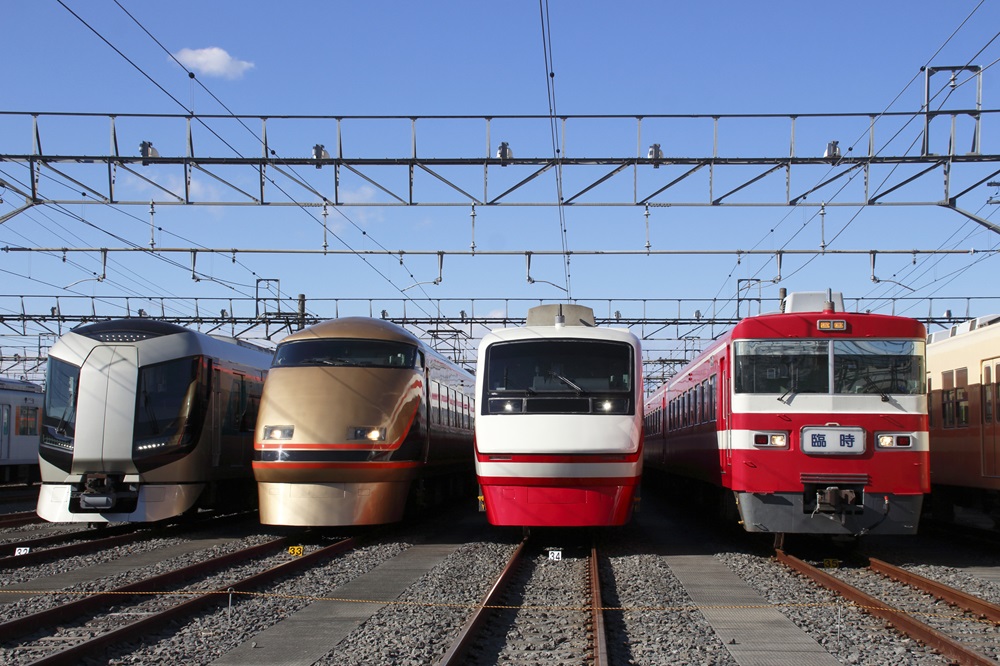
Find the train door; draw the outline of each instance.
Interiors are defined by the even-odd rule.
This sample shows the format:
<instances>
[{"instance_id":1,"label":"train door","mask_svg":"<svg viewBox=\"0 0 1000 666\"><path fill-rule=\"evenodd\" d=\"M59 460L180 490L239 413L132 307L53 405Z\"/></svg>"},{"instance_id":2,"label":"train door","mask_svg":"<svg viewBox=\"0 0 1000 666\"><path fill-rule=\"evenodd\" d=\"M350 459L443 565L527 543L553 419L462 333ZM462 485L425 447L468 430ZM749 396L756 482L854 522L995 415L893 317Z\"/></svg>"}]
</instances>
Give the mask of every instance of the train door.
<instances>
[{"instance_id":1,"label":"train door","mask_svg":"<svg viewBox=\"0 0 1000 666\"><path fill-rule=\"evenodd\" d=\"M220 466L225 467L246 467L249 463L250 457L246 453L252 454L252 431L248 426L247 412L249 403L249 396L247 379L245 375L234 371L230 393L227 402L227 407L221 427L222 434Z\"/></svg>"},{"instance_id":2,"label":"train door","mask_svg":"<svg viewBox=\"0 0 1000 666\"><path fill-rule=\"evenodd\" d=\"M6 461L11 458L11 405L4 404L0 406L0 460Z\"/></svg>"},{"instance_id":3,"label":"train door","mask_svg":"<svg viewBox=\"0 0 1000 666\"><path fill-rule=\"evenodd\" d=\"M718 410L716 428L717 435L721 440L718 445L723 449L723 464L721 470L723 475L729 474L732 463L732 439L731 435L732 423L731 403L732 391L732 384L730 380L730 371L728 360L732 356L724 356L719 362L717 396L718 394Z\"/></svg>"},{"instance_id":4,"label":"train door","mask_svg":"<svg viewBox=\"0 0 1000 666\"><path fill-rule=\"evenodd\" d=\"M1000 357L982 361L981 376L982 406L981 410L982 454L983 472L986 477L1000 477L1000 427L998 427L998 415L997 373L1000 368Z\"/></svg>"},{"instance_id":5,"label":"train door","mask_svg":"<svg viewBox=\"0 0 1000 666\"><path fill-rule=\"evenodd\" d=\"M212 373L211 402L210 414L211 422L205 425L210 426L211 450L212 467L218 467L221 459L221 425L223 421L225 407L222 390L222 376L220 368L214 368Z\"/></svg>"}]
</instances>

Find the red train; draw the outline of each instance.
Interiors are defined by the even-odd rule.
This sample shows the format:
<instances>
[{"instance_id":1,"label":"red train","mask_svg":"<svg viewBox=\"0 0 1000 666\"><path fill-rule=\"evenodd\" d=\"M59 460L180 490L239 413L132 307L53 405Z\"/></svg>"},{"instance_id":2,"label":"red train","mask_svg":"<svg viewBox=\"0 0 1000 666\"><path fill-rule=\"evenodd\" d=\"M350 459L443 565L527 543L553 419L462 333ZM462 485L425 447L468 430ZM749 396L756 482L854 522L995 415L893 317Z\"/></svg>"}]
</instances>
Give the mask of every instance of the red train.
<instances>
[{"instance_id":1,"label":"red train","mask_svg":"<svg viewBox=\"0 0 1000 666\"><path fill-rule=\"evenodd\" d=\"M1000 524L1000 315L988 315L928 335L927 358L927 383L929 396L931 450L930 455L932 492L931 507L935 519L970 521L982 527L997 528Z\"/></svg>"},{"instance_id":2,"label":"red train","mask_svg":"<svg viewBox=\"0 0 1000 666\"><path fill-rule=\"evenodd\" d=\"M747 532L841 534L908 534L916 532L924 494L929 491L927 400L924 387L925 327L913 319L886 315L844 312L841 294L808 292L791 294L783 300L781 312L745 318L650 396L645 405L645 469L699 482L698 486L736 510Z\"/></svg>"}]
</instances>

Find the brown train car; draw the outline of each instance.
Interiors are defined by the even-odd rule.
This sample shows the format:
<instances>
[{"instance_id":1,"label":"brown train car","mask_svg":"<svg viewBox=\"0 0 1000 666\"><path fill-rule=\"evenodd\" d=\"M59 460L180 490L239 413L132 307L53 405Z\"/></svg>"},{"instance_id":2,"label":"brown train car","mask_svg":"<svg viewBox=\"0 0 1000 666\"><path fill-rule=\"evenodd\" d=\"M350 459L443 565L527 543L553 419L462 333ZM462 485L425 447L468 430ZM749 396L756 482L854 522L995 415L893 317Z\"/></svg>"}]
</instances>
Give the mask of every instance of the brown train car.
<instances>
[{"instance_id":1,"label":"brown train car","mask_svg":"<svg viewBox=\"0 0 1000 666\"><path fill-rule=\"evenodd\" d=\"M399 521L413 502L427 503L474 488L473 455L474 376L398 326L383 320L364 317L347 317L320 323L286 337L277 348L263 393L255 437L253 469L257 481L261 523L274 525L327 526L382 524Z\"/></svg>"},{"instance_id":2,"label":"brown train car","mask_svg":"<svg viewBox=\"0 0 1000 666\"><path fill-rule=\"evenodd\" d=\"M982 526L996 528L1000 525L1000 315L988 315L928 335L927 362L931 448L930 465L932 488L931 509L935 518L955 519L957 514L964 514Z\"/></svg>"}]
</instances>

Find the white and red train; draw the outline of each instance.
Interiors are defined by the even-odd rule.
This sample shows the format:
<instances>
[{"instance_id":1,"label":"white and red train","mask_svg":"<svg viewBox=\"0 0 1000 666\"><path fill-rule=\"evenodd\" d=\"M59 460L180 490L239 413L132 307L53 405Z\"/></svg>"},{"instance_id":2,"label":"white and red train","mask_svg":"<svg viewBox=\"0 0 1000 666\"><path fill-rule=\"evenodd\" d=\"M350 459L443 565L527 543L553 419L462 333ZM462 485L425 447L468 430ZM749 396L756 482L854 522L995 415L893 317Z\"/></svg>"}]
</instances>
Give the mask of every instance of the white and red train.
<instances>
[{"instance_id":1,"label":"white and red train","mask_svg":"<svg viewBox=\"0 0 1000 666\"><path fill-rule=\"evenodd\" d=\"M743 527L749 532L841 534L915 534L924 496L929 490L927 397L924 390L925 327L913 319L877 314L844 312L841 294L808 292L788 294L779 313L748 317L715 342L645 401L646 469L700 482L696 487L720 490L712 494L738 510Z\"/></svg>"},{"instance_id":2,"label":"white and red train","mask_svg":"<svg viewBox=\"0 0 1000 666\"><path fill-rule=\"evenodd\" d=\"M472 445L474 415L473 376L392 322L364 317L347 317L316 324L286 337L277 347L264 389L255 438L253 468L258 487L261 523L273 525L326 526L383 524L401 520L411 500L423 504L473 488Z\"/></svg>"},{"instance_id":3,"label":"white and red train","mask_svg":"<svg viewBox=\"0 0 1000 666\"><path fill-rule=\"evenodd\" d=\"M602 526L626 524L637 500L642 466L642 373L640 341L629 331L595 327L592 309L576 305L547 305L530 309L525 327L502 329L486 334L479 345L476 391L480 407L475 426L476 444L476 470L487 518L493 525L534 526Z\"/></svg>"},{"instance_id":4,"label":"white and red train","mask_svg":"<svg viewBox=\"0 0 1000 666\"><path fill-rule=\"evenodd\" d=\"M40 443L38 457L42 479L36 513L46 520L62 522L151 522L170 518L198 508L252 508L253 486L250 456L255 417L272 352L231 338L218 338L166 322L135 318L85 324L62 336L49 350Z\"/></svg>"},{"instance_id":5,"label":"white and red train","mask_svg":"<svg viewBox=\"0 0 1000 666\"><path fill-rule=\"evenodd\" d=\"M930 454L932 492L931 509L935 519L954 520L958 511L965 510L968 519L996 529L1000 526L1000 315L988 315L928 335L927 358L927 384L929 396L931 449Z\"/></svg>"}]
</instances>

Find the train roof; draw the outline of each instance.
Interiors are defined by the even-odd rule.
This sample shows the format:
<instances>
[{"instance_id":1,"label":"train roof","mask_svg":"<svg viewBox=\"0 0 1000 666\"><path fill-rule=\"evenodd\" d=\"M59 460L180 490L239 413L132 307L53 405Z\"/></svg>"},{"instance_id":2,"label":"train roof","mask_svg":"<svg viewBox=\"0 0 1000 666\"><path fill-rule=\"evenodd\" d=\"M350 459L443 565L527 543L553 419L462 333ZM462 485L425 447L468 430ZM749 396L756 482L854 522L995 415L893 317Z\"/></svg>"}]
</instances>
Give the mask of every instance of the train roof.
<instances>
[{"instance_id":1,"label":"train roof","mask_svg":"<svg viewBox=\"0 0 1000 666\"><path fill-rule=\"evenodd\" d=\"M640 341L631 331L621 328L592 327L587 326L526 326L498 329L493 331L483 337L480 347L499 341L512 341L544 338L551 339L578 339L619 341L638 346Z\"/></svg>"},{"instance_id":2,"label":"train roof","mask_svg":"<svg viewBox=\"0 0 1000 666\"><path fill-rule=\"evenodd\" d=\"M791 312L764 314L745 318L735 325L729 337L733 339L788 338L811 338L818 337L831 339L850 338L923 338L927 335L925 326L917 320L906 317L873 313L857 313L829 311ZM819 330L819 321L843 321L847 325L843 330Z\"/></svg>"},{"instance_id":3,"label":"train roof","mask_svg":"<svg viewBox=\"0 0 1000 666\"><path fill-rule=\"evenodd\" d=\"M75 327L71 332L105 343L133 343L153 338L184 333L191 333L238 346L257 352L272 354L272 350L248 341L228 336L206 334L184 326L158 320L142 318L125 318L91 323Z\"/></svg>"},{"instance_id":4,"label":"train roof","mask_svg":"<svg viewBox=\"0 0 1000 666\"><path fill-rule=\"evenodd\" d=\"M968 320L959 324L954 325L947 329L936 331L927 335L927 340L928 344L936 343L997 324L1000 320L1000 314L991 314Z\"/></svg>"},{"instance_id":5,"label":"train roof","mask_svg":"<svg viewBox=\"0 0 1000 666\"><path fill-rule=\"evenodd\" d=\"M103 342L136 342L150 338L190 331L181 325L145 318L126 318L85 324L75 327L71 332Z\"/></svg>"},{"instance_id":6,"label":"train roof","mask_svg":"<svg viewBox=\"0 0 1000 666\"><path fill-rule=\"evenodd\" d=\"M291 342L321 338L343 338L385 340L409 343L421 347L425 346L417 337L398 325L385 320L367 317L344 317L318 323L291 334L283 339L279 344Z\"/></svg>"},{"instance_id":7,"label":"train roof","mask_svg":"<svg viewBox=\"0 0 1000 666\"><path fill-rule=\"evenodd\" d=\"M4 377L0 377L0 390L11 390L38 393L42 393L43 391L42 387L34 383L24 380Z\"/></svg>"}]
</instances>

